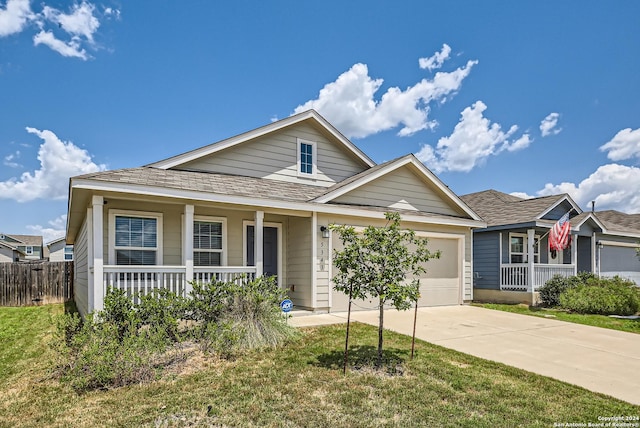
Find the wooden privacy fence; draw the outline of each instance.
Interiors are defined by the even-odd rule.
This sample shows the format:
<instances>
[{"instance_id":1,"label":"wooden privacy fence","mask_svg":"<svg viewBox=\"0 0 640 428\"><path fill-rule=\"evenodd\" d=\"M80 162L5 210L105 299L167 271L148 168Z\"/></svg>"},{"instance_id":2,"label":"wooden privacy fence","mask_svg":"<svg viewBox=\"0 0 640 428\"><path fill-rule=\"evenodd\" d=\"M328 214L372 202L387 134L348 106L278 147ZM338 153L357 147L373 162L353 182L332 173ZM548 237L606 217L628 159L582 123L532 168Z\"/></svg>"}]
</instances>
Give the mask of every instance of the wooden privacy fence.
<instances>
[{"instance_id":1,"label":"wooden privacy fence","mask_svg":"<svg viewBox=\"0 0 640 428\"><path fill-rule=\"evenodd\" d=\"M0 263L0 306L28 306L51 303L61 303L73 299L73 261L60 262L36 261L38 262Z\"/></svg>"}]
</instances>

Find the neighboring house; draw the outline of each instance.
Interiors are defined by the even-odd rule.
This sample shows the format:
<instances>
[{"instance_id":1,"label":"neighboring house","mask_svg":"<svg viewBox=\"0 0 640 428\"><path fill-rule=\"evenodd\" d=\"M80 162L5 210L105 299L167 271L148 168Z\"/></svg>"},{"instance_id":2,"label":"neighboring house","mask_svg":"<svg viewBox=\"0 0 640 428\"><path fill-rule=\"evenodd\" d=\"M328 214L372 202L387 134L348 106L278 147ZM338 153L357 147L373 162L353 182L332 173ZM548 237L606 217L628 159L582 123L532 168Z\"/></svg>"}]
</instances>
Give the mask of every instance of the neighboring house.
<instances>
[{"instance_id":1,"label":"neighboring house","mask_svg":"<svg viewBox=\"0 0 640 428\"><path fill-rule=\"evenodd\" d=\"M0 242L2 242L16 248L19 252L23 254L23 257L20 257L20 260L40 260L45 257L42 236L28 235L11 235L3 233L0 233Z\"/></svg>"},{"instance_id":2,"label":"neighboring house","mask_svg":"<svg viewBox=\"0 0 640 428\"><path fill-rule=\"evenodd\" d=\"M25 255L15 246L3 241L0 241L0 263L6 263L17 262L24 259Z\"/></svg>"},{"instance_id":3,"label":"neighboring house","mask_svg":"<svg viewBox=\"0 0 640 428\"><path fill-rule=\"evenodd\" d=\"M73 261L73 246L66 244L66 237L61 237L46 244L49 254L49 261Z\"/></svg>"},{"instance_id":4,"label":"neighboring house","mask_svg":"<svg viewBox=\"0 0 640 428\"><path fill-rule=\"evenodd\" d=\"M640 214L627 214L611 210L606 211L596 211L594 215L603 223L606 233L597 233L597 248L595 272L600 275L610 277L616 275L633 280L636 284L640 285L640 258L636 250L640 245Z\"/></svg>"},{"instance_id":5,"label":"neighboring house","mask_svg":"<svg viewBox=\"0 0 640 428\"><path fill-rule=\"evenodd\" d=\"M348 298L332 289L332 251L340 245L338 237L326 228L331 224L347 224L359 227L385 225L384 211L399 211L405 226L430 239L429 248L442 250L442 259L428 262L428 271L422 281L422 305L455 305L472 300L471 229L486 224L412 154L378 165L314 111L307 111L225 140L142 167L94 173L71 178L66 242L74 245L75 299L82 314L102 308L106 286L112 286L134 292L165 286L183 295L189 293L191 280L232 279L241 273L249 276L274 275L297 307L321 312L346 310Z\"/></svg>"},{"instance_id":6,"label":"neighboring house","mask_svg":"<svg viewBox=\"0 0 640 428\"><path fill-rule=\"evenodd\" d=\"M616 260L621 248L625 248L624 252L629 253L631 243L640 238L640 230L632 230L610 220L614 216L603 213L585 212L566 194L525 199L493 190L489 190L462 196L460 198L486 221L487 227L473 230L474 299L482 301L529 302L536 298L533 293L554 275L570 276L583 271L606 274L623 273ZM571 244L566 250L558 252L549 250L548 239L550 229L566 212L570 212ZM640 261L625 256L625 271L640 272Z\"/></svg>"}]
</instances>

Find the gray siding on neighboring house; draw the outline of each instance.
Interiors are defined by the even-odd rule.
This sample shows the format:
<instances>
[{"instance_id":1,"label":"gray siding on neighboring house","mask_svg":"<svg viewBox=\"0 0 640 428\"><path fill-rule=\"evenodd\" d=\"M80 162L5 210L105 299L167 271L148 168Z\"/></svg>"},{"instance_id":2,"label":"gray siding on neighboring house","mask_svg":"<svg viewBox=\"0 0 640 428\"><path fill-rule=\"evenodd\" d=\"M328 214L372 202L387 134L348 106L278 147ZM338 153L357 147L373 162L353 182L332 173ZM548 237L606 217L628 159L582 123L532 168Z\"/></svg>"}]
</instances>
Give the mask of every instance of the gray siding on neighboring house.
<instances>
[{"instance_id":1,"label":"gray siding on neighboring house","mask_svg":"<svg viewBox=\"0 0 640 428\"><path fill-rule=\"evenodd\" d=\"M330 142L326 137L309 125L299 124L289 128L249 142L243 143L180 166L179 169L183 169L233 174L272 179L328 187L360 172L367 168L336 143ZM298 177L297 165L298 157L298 151L297 138L315 142L317 153L317 174L315 178Z\"/></svg>"},{"instance_id":2,"label":"gray siding on neighboring house","mask_svg":"<svg viewBox=\"0 0 640 428\"><path fill-rule=\"evenodd\" d=\"M88 308L88 272L89 268L88 257L88 248L87 219L85 218L76 238L74 248L74 299L78 310L83 317L87 314Z\"/></svg>"},{"instance_id":3,"label":"gray siding on neighboring house","mask_svg":"<svg viewBox=\"0 0 640 428\"><path fill-rule=\"evenodd\" d=\"M592 272L592 258L591 253L592 249L591 238L592 237L580 236L578 237L577 258L578 258L577 269L578 272Z\"/></svg>"},{"instance_id":4,"label":"gray siding on neighboring house","mask_svg":"<svg viewBox=\"0 0 640 428\"><path fill-rule=\"evenodd\" d=\"M499 289L499 271L500 267L499 258L499 232L474 233L473 266L474 272L474 287L484 289Z\"/></svg>"},{"instance_id":5,"label":"gray siding on neighboring house","mask_svg":"<svg viewBox=\"0 0 640 428\"><path fill-rule=\"evenodd\" d=\"M636 284L640 285L640 260L637 255L635 247L610 245L605 244L599 249L600 260L599 264L600 270L600 274L603 276L611 277L616 275L633 280ZM609 242L614 240L630 244L636 244L635 240L630 239L612 238L608 236L601 238Z\"/></svg>"},{"instance_id":6,"label":"gray siding on neighboring house","mask_svg":"<svg viewBox=\"0 0 640 428\"><path fill-rule=\"evenodd\" d=\"M401 168L341 196L333 200L338 203L387 207L414 210L456 216L463 214L460 209L453 208L452 204L445 202L444 197L437 193L432 185L427 184L407 168Z\"/></svg>"}]
</instances>

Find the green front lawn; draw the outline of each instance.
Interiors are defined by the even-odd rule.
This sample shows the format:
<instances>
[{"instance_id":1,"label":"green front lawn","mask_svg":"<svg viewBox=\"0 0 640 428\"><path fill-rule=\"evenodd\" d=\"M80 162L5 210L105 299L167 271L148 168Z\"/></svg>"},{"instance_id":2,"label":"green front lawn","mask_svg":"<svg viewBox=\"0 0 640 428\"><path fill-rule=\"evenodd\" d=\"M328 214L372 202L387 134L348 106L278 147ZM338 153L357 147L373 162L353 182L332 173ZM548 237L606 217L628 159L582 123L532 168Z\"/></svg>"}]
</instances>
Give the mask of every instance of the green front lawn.
<instances>
[{"instance_id":1,"label":"green front lawn","mask_svg":"<svg viewBox=\"0 0 640 428\"><path fill-rule=\"evenodd\" d=\"M472 305L492 309L534 316L557 319L563 321L611 329L640 334L640 319L623 319L600 315L593 315L572 313L559 309L532 307L525 304L501 304L487 303L485 304L475 303Z\"/></svg>"},{"instance_id":2,"label":"green front lawn","mask_svg":"<svg viewBox=\"0 0 640 428\"><path fill-rule=\"evenodd\" d=\"M127 426L299 426L318 427L341 426L357 427L378 426L499 427L532 426L551 427L555 423L597 423L599 416L640 416L640 407L554 380L419 341L415 360L408 361L412 338L389 332L385 332L388 366L395 375L384 375L362 368L363 362L373 359L377 342L377 328L356 323L352 330L351 362L356 366L344 377L341 369L344 325L305 329L301 339L282 349L249 352L233 361L218 361L211 358L185 361L182 368L187 374L167 376L151 384L78 394L66 385L61 385L50 370L53 354L45 344L51 337L52 325L51 314L62 312L62 307L58 305L33 308L0 308L0 333L2 360L0 370L0 426L62 427ZM401 367L395 363L402 360L406 361Z\"/></svg>"}]
</instances>

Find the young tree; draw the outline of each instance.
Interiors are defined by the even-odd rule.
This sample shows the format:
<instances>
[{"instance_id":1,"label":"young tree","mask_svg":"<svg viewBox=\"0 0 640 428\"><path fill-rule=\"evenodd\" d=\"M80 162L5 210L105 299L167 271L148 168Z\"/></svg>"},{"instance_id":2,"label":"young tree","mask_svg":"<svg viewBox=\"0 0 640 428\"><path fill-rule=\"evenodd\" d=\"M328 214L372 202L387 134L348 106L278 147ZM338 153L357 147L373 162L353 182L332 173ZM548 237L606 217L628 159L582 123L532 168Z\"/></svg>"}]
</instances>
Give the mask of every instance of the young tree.
<instances>
[{"instance_id":1,"label":"young tree","mask_svg":"<svg viewBox=\"0 0 640 428\"><path fill-rule=\"evenodd\" d=\"M398 213L386 212L387 224L383 227L368 226L362 233L357 233L354 227L342 225L330 225L331 229L337 232L345 248L334 253L333 262L338 273L333 277L334 289L349 295L350 300L355 299L378 298L379 307L378 351L377 366L381 367L383 347L384 305L389 303L398 310L407 310L419 297L419 275L425 272L424 263L431 259L440 257L440 251L428 251L426 239L417 238L413 230L400 230L401 217Z\"/></svg>"}]
</instances>

